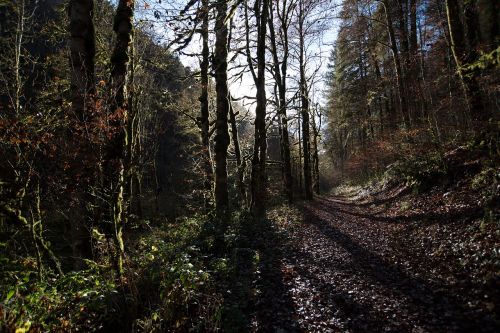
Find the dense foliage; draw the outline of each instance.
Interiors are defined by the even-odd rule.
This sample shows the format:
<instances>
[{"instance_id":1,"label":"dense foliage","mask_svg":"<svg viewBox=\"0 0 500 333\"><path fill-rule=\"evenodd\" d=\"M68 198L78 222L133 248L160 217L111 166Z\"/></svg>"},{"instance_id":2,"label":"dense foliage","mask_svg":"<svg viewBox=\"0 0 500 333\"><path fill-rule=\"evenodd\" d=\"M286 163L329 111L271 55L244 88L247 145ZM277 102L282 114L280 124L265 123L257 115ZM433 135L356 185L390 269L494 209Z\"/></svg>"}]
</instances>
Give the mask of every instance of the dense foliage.
<instances>
[{"instance_id":1,"label":"dense foliage","mask_svg":"<svg viewBox=\"0 0 500 333\"><path fill-rule=\"evenodd\" d=\"M341 22L337 41L330 57L330 68L328 76L328 104L325 111L328 115L327 148L334 164L338 167L334 179L338 182L353 176L365 180L375 173L379 173L393 161L433 151L437 154L445 152L451 146L463 145L476 136L489 141L498 142L498 42L498 19L492 11L495 2L485 1L462 1L446 3L441 1L344 1L340 13ZM464 36L450 34L449 27L454 29L455 23L461 29L465 29ZM447 16L453 6L459 6L458 16L450 21ZM465 61L454 60L454 52L464 53ZM463 43L468 44L464 50Z\"/></svg>"}]
</instances>

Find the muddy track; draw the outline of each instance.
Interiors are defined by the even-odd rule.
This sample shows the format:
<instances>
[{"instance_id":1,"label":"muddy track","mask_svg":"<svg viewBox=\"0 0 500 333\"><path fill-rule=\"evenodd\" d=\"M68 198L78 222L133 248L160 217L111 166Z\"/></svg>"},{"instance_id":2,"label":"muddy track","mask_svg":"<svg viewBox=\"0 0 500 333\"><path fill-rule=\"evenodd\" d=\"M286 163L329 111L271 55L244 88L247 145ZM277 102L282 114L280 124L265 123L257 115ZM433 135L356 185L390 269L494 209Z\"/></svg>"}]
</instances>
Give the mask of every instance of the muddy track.
<instances>
[{"instance_id":1,"label":"muddy track","mask_svg":"<svg viewBox=\"0 0 500 333\"><path fill-rule=\"evenodd\" d=\"M281 252L280 272L264 272L264 279L276 280L276 274L280 274L280 285L268 300L263 301L261 309L280 308L280 316L267 315L267 325L261 326L261 331L294 332L500 332L500 325L495 311L498 307L498 299L488 290L476 285L462 270L451 262L437 261L418 244L424 241L411 234L416 224L395 218L385 219L377 213L380 207L337 197L322 197L311 203L301 205L305 220L294 228L287 246Z\"/></svg>"}]
</instances>

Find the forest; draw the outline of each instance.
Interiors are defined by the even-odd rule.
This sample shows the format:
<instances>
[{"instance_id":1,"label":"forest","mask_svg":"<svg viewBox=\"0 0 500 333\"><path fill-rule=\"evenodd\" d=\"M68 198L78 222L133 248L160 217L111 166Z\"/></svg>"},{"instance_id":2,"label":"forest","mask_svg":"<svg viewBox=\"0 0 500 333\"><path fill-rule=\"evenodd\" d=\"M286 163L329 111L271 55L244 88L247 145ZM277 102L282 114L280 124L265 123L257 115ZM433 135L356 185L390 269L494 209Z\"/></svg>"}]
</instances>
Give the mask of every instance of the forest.
<instances>
[{"instance_id":1,"label":"forest","mask_svg":"<svg viewBox=\"0 0 500 333\"><path fill-rule=\"evenodd\" d=\"M500 332L500 0L0 0L0 333L65 332Z\"/></svg>"}]
</instances>

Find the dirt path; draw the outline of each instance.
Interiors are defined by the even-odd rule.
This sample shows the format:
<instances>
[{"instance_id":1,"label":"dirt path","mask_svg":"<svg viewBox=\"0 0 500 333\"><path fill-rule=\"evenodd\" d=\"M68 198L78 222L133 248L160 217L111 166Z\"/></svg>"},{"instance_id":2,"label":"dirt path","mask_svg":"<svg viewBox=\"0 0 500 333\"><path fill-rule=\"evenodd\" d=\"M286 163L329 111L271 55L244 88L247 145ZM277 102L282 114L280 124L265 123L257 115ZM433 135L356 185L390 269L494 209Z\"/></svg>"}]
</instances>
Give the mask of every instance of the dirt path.
<instances>
[{"instance_id":1,"label":"dirt path","mask_svg":"<svg viewBox=\"0 0 500 333\"><path fill-rule=\"evenodd\" d=\"M415 223L402 223L396 218L386 219L379 216L380 206L353 201L344 198L326 197L302 206L304 221L293 230L288 247L281 252L281 285L273 291L271 300L265 302L269 307L279 309L263 318L275 324L260 329L281 332L298 331L319 332L500 332L498 317L498 300L486 289L481 286L475 286L471 279L451 262L433 259L434 253L426 253L424 234L421 239L415 236ZM273 279L268 271L267 278Z\"/></svg>"}]
</instances>

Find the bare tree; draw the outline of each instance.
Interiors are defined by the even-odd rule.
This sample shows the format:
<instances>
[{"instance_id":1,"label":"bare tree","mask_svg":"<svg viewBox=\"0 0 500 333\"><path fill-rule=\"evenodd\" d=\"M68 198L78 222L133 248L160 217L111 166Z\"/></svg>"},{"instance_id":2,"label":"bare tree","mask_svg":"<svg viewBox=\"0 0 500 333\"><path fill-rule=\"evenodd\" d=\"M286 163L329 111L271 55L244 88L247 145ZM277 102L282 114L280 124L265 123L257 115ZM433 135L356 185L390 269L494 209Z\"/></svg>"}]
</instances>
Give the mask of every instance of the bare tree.
<instances>
[{"instance_id":1,"label":"bare tree","mask_svg":"<svg viewBox=\"0 0 500 333\"><path fill-rule=\"evenodd\" d=\"M272 1L269 2L269 32L271 44L271 48L274 65L274 75L278 90L278 110L280 123L281 143L283 162L284 180L287 197L289 202L293 202L293 182L291 166L290 147L288 128L287 109L287 100L286 96L287 90L287 75L288 69L289 47L288 32L294 7L297 1L291 0L276 1L276 10L278 30L281 38L282 50L282 58L279 59L277 38L276 37L274 16L275 8Z\"/></svg>"},{"instance_id":2,"label":"bare tree","mask_svg":"<svg viewBox=\"0 0 500 333\"><path fill-rule=\"evenodd\" d=\"M301 106L302 128L303 169L304 179L304 193L307 200L313 199L311 165L310 148L310 132L309 109L309 103L310 105L308 84L306 74L306 52L305 45L306 33L307 5L307 1L303 0L299 0L297 8L298 12L299 56L300 92Z\"/></svg>"},{"instance_id":3,"label":"bare tree","mask_svg":"<svg viewBox=\"0 0 500 333\"><path fill-rule=\"evenodd\" d=\"M255 71L249 45L248 16L248 6L245 0L245 18L247 21L247 53L248 65L252 74L256 87L256 109L254 147L252 159L252 168L251 191L252 196L251 207L252 211L257 218L263 217L265 213L266 187L266 153L267 149L266 120L266 106L267 108L265 71L266 69L266 38L269 10L269 5L268 0L256 0L254 4L254 12L257 31L257 50L256 55L257 67L257 71Z\"/></svg>"}]
</instances>

